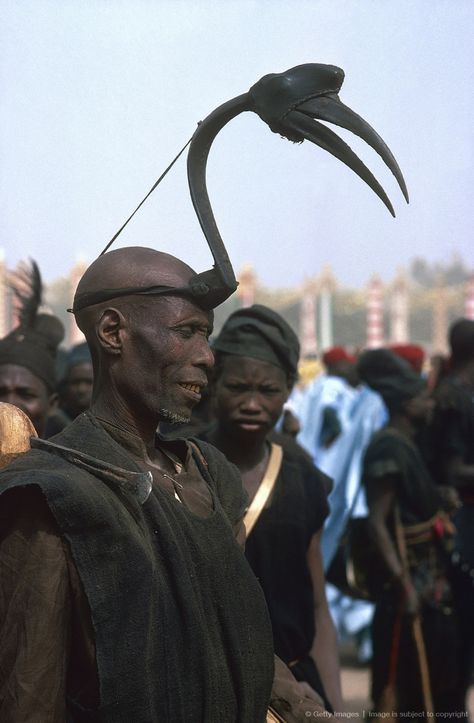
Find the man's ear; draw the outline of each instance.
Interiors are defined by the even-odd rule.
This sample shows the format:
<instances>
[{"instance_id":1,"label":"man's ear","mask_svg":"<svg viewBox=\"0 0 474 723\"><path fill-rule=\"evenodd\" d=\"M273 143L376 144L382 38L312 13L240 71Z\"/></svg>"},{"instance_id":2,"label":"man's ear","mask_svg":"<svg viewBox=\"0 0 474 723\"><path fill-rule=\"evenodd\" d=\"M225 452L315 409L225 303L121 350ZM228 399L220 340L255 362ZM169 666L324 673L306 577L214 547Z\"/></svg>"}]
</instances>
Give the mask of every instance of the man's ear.
<instances>
[{"instance_id":1,"label":"man's ear","mask_svg":"<svg viewBox=\"0 0 474 723\"><path fill-rule=\"evenodd\" d=\"M121 353L123 341L122 333L127 325L125 318L121 312L114 308L108 308L103 311L97 324L96 331L99 344L106 353L117 355Z\"/></svg>"}]
</instances>

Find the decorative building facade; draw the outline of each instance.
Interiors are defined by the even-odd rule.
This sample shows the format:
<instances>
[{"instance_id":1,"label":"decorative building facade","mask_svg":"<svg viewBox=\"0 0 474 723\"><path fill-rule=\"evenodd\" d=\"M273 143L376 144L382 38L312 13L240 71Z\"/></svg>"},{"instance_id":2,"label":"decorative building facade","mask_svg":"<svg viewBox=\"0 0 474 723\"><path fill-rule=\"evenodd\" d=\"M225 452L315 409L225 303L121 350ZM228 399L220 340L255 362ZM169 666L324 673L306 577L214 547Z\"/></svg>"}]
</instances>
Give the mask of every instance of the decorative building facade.
<instances>
[{"instance_id":1,"label":"decorative building facade","mask_svg":"<svg viewBox=\"0 0 474 723\"><path fill-rule=\"evenodd\" d=\"M381 281L378 277L374 276L369 282L367 293L367 323L366 346L368 349L381 348L384 344L384 316L383 312L384 300L383 286Z\"/></svg>"},{"instance_id":2,"label":"decorative building facade","mask_svg":"<svg viewBox=\"0 0 474 723\"><path fill-rule=\"evenodd\" d=\"M365 289L348 289L340 286L328 266L319 275L308 279L300 286L289 289L266 289L260 284L252 267L248 264L239 275L239 285L237 293L215 311L215 328L216 334L228 315L237 308L258 303L266 304L281 313L299 334L303 358L313 357L337 343L355 350L380 347L387 343L418 343L429 353L447 353L447 335L449 326L454 320L463 316L474 320L474 275L467 283L447 287L423 288L411 281L406 274L399 272L391 283L384 284L377 276L370 279ZM64 344L68 347L83 341L83 336L76 324L73 315L64 311L71 306L77 284L87 265L84 261L77 261L67 277L45 286L46 305L59 316L65 325L66 333ZM10 284L15 271L8 268L5 259L0 256L0 336L6 335L15 325L15 311Z\"/></svg>"},{"instance_id":3,"label":"decorative building facade","mask_svg":"<svg viewBox=\"0 0 474 723\"><path fill-rule=\"evenodd\" d=\"M470 320L474 320L474 276L472 276L466 284L465 304L464 311L464 317Z\"/></svg>"},{"instance_id":4,"label":"decorative building facade","mask_svg":"<svg viewBox=\"0 0 474 723\"><path fill-rule=\"evenodd\" d=\"M308 280L303 286L303 290L300 307L299 335L301 347L301 357L306 358L314 356L318 353L317 330L317 283L313 280Z\"/></svg>"},{"instance_id":5,"label":"decorative building facade","mask_svg":"<svg viewBox=\"0 0 474 723\"><path fill-rule=\"evenodd\" d=\"M390 342L393 344L404 344L409 342L409 287L406 275L403 271L400 271L397 276L391 288L390 309Z\"/></svg>"}]
</instances>

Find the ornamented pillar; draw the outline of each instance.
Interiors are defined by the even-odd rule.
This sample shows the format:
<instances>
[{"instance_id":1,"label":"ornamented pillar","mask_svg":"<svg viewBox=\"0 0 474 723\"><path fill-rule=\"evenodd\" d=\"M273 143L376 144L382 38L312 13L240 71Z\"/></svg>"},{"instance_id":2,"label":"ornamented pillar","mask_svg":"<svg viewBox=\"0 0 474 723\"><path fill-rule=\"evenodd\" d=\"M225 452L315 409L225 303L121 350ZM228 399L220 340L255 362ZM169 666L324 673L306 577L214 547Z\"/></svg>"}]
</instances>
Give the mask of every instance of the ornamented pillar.
<instances>
[{"instance_id":1,"label":"ornamented pillar","mask_svg":"<svg viewBox=\"0 0 474 723\"><path fill-rule=\"evenodd\" d=\"M445 355L449 354L448 341L447 301L446 288L440 283L434 291L432 326L432 353Z\"/></svg>"},{"instance_id":2,"label":"ornamented pillar","mask_svg":"<svg viewBox=\"0 0 474 723\"><path fill-rule=\"evenodd\" d=\"M319 318L320 340L320 348L324 351L334 345L333 336L333 326L332 301L333 293L336 287L336 280L329 266L325 266L322 271L319 282L320 291L319 300Z\"/></svg>"},{"instance_id":3,"label":"ornamented pillar","mask_svg":"<svg viewBox=\"0 0 474 723\"><path fill-rule=\"evenodd\" d=\"M383 314L383 286L381 281L378 277L374 276L369 282L367 293L367 348L370 349L382 347L384 343Z\"/></svg>"},{"instance_id":4,"label":"ornamented pillar","mask_svg":"<svg viewBox=\"0 0 474 723\"><path fill-rule=\"evenodd\" d=\"M72 307L72 301L78 284L87 267L87 265L84 259L79 259L72 268L69 275L70 293L70 304ZM73 346L84 341L85 340L84 336L77 325L73 314L69 314L69 324L67 332L66 340L69 346Z\"/></svg>"},{"instance_id":5,"label":"ornamented pillar","mask_svg":"<svg viewBox=\"0 0 474 723\"><path fill-rule=\"evenodd\" d=\"M316 330L316 314L317 292L317 286L315 280L309 280L304 283L303 292L300 304L300 326L301 358L303 359L316 354L318 350Z\"/></svg>"},{"instance_id":6,"label":"ornamented pillar","mask_svg":"<svg viewBox=\"0 0 474 723\"><path fill-rule=\"evenodd\" d=\"M240 300L241 307L248 307L254 304L256 281L256 277L253 268L250 264L245 264L239 275L239 285L237 289L237 294Z\"/></svg>"},{"instance_id":7,"label":"ornamented pillar","mask_svg":"<svg viewBox=\"0 0 474 723\"><path fill-rule=\"evenodd\" d=\"M390 307L390 341L394 344L404 344L409 342L408 322L409 316L409 292L407 279L405 271L400 270L397 275L392 288Z\"/></svg>"},{"instance_id":8,"label":"ornamented pillar","mask_svg":"<svg viewBox=\"0 0 474 723\"><path fill-rule=\"evenodd\" d=\"M474 275L466 282L464 314L464 317L470 320L474 320Z\"/></svg>"}]
</instances>

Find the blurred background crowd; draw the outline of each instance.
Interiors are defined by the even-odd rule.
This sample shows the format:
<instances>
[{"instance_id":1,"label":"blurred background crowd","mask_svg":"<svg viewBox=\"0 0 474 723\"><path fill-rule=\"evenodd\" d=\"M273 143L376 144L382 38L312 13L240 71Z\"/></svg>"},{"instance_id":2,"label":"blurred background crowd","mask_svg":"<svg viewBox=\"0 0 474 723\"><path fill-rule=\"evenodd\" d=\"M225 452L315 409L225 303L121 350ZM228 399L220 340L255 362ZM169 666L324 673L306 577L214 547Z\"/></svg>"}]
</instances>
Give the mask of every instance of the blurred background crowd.
<instances>
[{"instance_id":1,"label":"blurred background crowd","mask_svg":"<svg viewBox=\"0 0 474 723\"><path fill-rule=\"evenodd\" d=\"M409 342L410 311L408 284L391 287L388 330L381 283L373 281L366 292L366 341L361 346L324 343L338 337L338 316L334 314L334 288L323 283L306 287L299 303L299 325L288 323L283 314L260 302L246 269L238 296L218 311L212 342L216 359L215 371L190 423L169 425L160 432L168 436L197 436L215 444L238 466L251 501L276 444L284 450L276 488L248 536L247 556L264 589L273 623L276 651L302 680L306 680L325 698L328 709L341 710L344 705L338 677L337 647L350 640L361 663L372 666L372 704L377 711L398 705L400 710L464 711L472 673L474 588L474 290L468 274L455 292L443 290L433 307L431 344ZM0 341L0 400L17 406L29 416L39 436L51 437L89 408L93 391L93 366L88 348L70 319L68 335L77 343L65 345L67 327L43 302L42 276L35 262L21 262L14 272L4 273L3 294L11 328ZM362 580L350 581L347 569L348 531L353 520L368 520L370 552L362 562ZM446 304L450 296L458 299L458 306Z\"/></svg>"},{"instance_id":2,"label":"blurred background crowd","mask_svg":"<svg viewBox=\"0 0 474 723\"><path fill-rule=\"evenodd\" d=\"M474 286L472 244L472 103L474 11L471 0L382 3L353 0L244 0L217 4L215 0L82 2L23 0L2 5L2 114L0 120L2 147L0 234L7 253L0 257L0 400L19 406L31 419L39 436L50 438L89 407L93 388L93 360L68 308L87 263L77 260L76 250L91 260L204 116L220 101L244 92L258 77L306 62L336 63L346 71L343 99L381 131L401 165L410 193L410 205L391 220L358 180L306 142L295 149L245 114L226 129L210 159L209 176L216 213L234 268L240 268L238 292L215 311L213 342L217 368L190 424L167 428L166 435L198 435L216 444L239 467L250 501L272 459L273 444L284 449L275 486L248 537L247 556L265 591L273 625L276 650L298 677L320 692L329 710L343 707L336 650L350 642L361 664L371 667L370 707L388 717L391 710L464 712L472 670L474 559L473 521L474 441ZM124 243L150 245L185 258L195 269L208 267L208 254L189 200L183 172L168 175L154 201L147 204L123 234ZM367 522L368 535L357 547L367 553L356 562L349 544L358 519ZM22 258L35 257L46 282L43 290L39 269ZM356 151L360 139L345 135Z\"/></svg>"}]
</instances>

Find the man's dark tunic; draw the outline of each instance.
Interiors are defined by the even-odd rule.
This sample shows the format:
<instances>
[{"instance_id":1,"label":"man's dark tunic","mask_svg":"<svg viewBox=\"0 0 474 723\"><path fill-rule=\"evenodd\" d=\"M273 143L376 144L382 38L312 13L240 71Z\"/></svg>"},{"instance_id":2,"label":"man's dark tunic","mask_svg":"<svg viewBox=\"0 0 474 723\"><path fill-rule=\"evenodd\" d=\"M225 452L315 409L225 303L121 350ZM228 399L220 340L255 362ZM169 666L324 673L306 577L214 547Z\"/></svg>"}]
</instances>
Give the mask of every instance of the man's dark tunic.
<instances>
[{"instance_id":1,"label":"man's dark tunic","mask_svg":"<svg viewBox=\"0 0 474 723\"><path fill-rule=\"evenodd\" d=\"M451 484L447 470L448 464L457 459L465 466L474 466L474 389L454 373L442 381L435 393L436 405L432 428L433 474L438 484ZM457 489L462 503L454 518L456 528L455 547L453 557L454 567L453 586L460 623L462 644L460 654L460 668L462 675L460 686L463 696L471 683L474 661L474 485L460 484Z\"/></svg>"},{"instance_id":2,"label":"man's dark tunic","mask_svg":"<svg viewBox=\"0 0 474 723\"><path fill-rule=\"evenodd\" d=\"M381 481L388 477L392 481L401 522L404 527L427 523L426 540L415 545L408 544L407 556L411 580L418 593L425 644L436 713L462 711L463 706L456 693L458 642L457 622L453 613L452 596L447 574L448 562L443 543L429 523L441 506L436 488L417 448L409 438L388 427L375 434L365 453L363 468L363 482L367 490L369 505L371 496ZM380 703L383 691L390 678L392 664L396 660L397 711L424 712L419 663L409 617L400 617L401 598L398 591L388 583L378 597L372 627L373 648L372 671L372 697L376 706ZM400 634L397 645L396 621L401 620Z\"/></svg>"},{"instance_id":3,"label":"man's dark tunic","mask_svg":"<svg viewBox=\"0 0 474 723\"><path fill-rule=\"evenodd\" d=\"M273 433L271 439L283 447L282 463L271 495L246 541L245 554L264 592L272 625L275 652L291 669L297 680L306 680L323 699L329 711L330 705L318 672L310 654L316 633L314 588L307 559L308 550L312 537L320 531L328 514L327 486L332 482L314 466L304 450L291 440L285 440L283 435ZM199 433L200 438L213 443L215 435L215 425Z\"/></svg>"},{"instance_id":4,"label":"man's dark tunic","mask_svg":"<svg viewBox=\"0 0 474 723\"><path fill-rule=\"evenodd\" d=\"M8 467L0 476L1 491L33 485L41 489L60 532L69 569L78 572L82 599L72 605L73 628L65 640L66 691L73 720L121 723L180 723L185 721L257 723L264 720L272 683L273 663L271 633L263 596L233 533L241 517L243 502L241 482L233 469L217 451L202 443L183 470L186 476L197 468L209 491L210 508L187 505L185 493L181 501L155 481L150 485L149 473L87 412L53 440L53 447L44 442ZM85 618L84 631L92 621L96 671L99 688L98 711L92 710L90 692L77 694L77 670L71 675L76 653L83 655L76 617L79 609ZM0 601L10 615L15 599ZM1 529L11 531L11 523L0 519ZM186 485L186 478L177 474L176 483ZM69 620L61 620L59 625L72 625ZM0 566L1 575L9 565ZM7 492L6 500L17 493ZM69 584L69 592L78 586Z\"/></svg>"},{"instance_id":5,"label":"man's dark tunic","mask_svg":"<svg viewBox=\"0 0 474 723\"><path fill-rule=\"evenodd\" d=\"M303 455L284 449L282 462L271 499L260 515L247 541L245 550L247 558L264 591L272 624L275 653L290 666L297 680L306 680L323 699L328 710L332 710L318 671L310 653L316 633L315 624L315 600L313 584L307 560L307 555L311 539L322 527L329 511L324 476Z\"/></svg>"}]
</instances>

